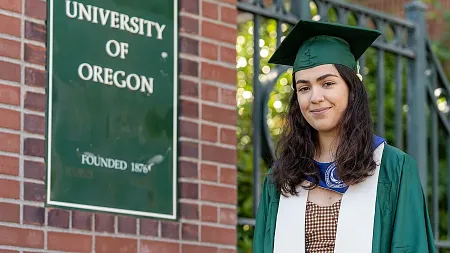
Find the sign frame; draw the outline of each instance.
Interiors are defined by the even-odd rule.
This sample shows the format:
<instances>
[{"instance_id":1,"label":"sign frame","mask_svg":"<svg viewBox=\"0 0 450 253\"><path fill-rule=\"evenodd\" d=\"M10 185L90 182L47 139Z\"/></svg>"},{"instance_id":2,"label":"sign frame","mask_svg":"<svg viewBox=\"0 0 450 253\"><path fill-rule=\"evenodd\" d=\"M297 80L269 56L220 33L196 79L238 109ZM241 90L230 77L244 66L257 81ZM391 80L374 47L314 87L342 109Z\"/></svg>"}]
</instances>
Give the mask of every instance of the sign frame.
<instances>
[{"instance_id":1,"label":"sign frame","mask_svg":"<svg viewBox=\"0 0 450 253\"><path fill-rule=\"evenodd\" d=\"M179 72L179 48L178 44L179 40L179 33L178 29L179 21L179 13L178 0L169 0L173 2L173 80L173 154L172 158L173 165L172 169L173 177L171 182L173 186L172 201L172 214L166 214L131 210L120 208L115 208L85 204L81 204L52 200L51 195L52 157L51 159L52 147L52 122L53 82L53 54L54 2L57 0L48 0L47 4L48 22L46 27L47 33L47 57L46 61L47 77L47 98L46 119L45 148L46 180L46 195L45 206L64 209L108 213L118 215L124 215L147 218L152 218L174 220L178 220L178 127L178 106Z\"/></svg>"}]
</instances>

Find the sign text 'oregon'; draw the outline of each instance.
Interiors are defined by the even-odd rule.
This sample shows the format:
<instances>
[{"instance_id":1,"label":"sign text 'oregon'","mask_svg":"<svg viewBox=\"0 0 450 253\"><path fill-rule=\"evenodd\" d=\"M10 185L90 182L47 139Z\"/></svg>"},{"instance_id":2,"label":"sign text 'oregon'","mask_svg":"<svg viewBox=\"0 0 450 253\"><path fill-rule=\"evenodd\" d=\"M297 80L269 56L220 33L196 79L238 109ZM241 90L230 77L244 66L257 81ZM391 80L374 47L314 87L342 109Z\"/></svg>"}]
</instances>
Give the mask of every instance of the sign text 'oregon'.
<instances>
[{"instance_id":1,"label":"sign text 'oregon'","mask_svg":"<svg viewBox=\"0 0 450 253\"><path fill-rule=\"evenodd\" d=\"M162 1L120 0L107 0L94 3L86 0L70 1L49 0L48 5L48 56L47 153L46 157L47 171L47 205L65 208L107 212L136 216L176 219L177 177L177 56L178 49L177 0Z\"/></svg>"}]
</instances>

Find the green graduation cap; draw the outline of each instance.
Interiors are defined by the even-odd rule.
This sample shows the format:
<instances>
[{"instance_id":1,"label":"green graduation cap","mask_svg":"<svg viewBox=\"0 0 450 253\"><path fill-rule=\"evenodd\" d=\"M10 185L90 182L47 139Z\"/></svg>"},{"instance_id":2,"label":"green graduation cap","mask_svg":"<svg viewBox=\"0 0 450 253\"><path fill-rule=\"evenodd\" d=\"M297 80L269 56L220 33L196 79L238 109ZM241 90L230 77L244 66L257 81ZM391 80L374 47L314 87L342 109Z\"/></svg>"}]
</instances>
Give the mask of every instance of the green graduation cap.
<instances>
[{"instance_id":1,"label":"green graduation cap","mask_svg":"<svg viewBox=\"0 0 450 253\"><path fill-rule=\"evenodd\" d=\"M357 61L361 56L381 34L380 31L358 27L326 22L312 21L301 20L295 25L276 50L269 60L270 63L292 66L294 72L301 70L310 68L325 64L340 64L348 67L358 73Z\"/></svg>"}]
</instances>

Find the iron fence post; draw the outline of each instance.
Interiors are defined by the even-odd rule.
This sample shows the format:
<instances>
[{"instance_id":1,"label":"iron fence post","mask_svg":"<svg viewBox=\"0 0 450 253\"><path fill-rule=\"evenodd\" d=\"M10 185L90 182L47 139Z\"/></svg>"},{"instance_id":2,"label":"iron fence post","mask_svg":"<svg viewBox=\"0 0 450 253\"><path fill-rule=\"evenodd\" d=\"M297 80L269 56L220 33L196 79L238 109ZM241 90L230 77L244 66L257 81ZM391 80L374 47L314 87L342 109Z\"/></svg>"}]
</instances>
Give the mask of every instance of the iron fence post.
<instances>
[{"instance_id":1,"label":"iron fence post","mask_svg":"<svg viewBox=\"0 0 450 253\"><path fill-rule=\"evenodd\" d=\"M417 162L422 185L425 192L427 191L427 137L426 128L427 124L426 109L426 77L425 73L427 64L426 47L427 32L426 29L426 5L420 1L415 0L405 6L406 18L415 23L416 27L408 33L408 45L415 51L415 59L409 60L408 67L408 103L407 132L408 139L407 151Z\"/></svg>"}]
</instances>

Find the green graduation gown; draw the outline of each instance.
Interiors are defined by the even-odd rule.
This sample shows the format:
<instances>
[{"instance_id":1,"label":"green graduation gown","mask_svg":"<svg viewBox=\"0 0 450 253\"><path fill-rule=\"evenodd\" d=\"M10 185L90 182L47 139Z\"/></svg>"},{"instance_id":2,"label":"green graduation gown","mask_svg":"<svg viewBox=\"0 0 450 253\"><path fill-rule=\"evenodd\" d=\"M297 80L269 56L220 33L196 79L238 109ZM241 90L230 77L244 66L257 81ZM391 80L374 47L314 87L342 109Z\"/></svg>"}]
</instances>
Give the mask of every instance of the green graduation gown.
<instances>
[{"instance_id":1,"label":"green graduation gown","mask_svg":"<svg viewBox=\"0 0 450 253\"><path fill-rule=\"evenodd\" d=\"M426 204L419 177L416 162L408 155L396 148L385 144L380 157L381 163L378 167L378 179L375 183L374 197L375 201L373 205L372 216L373 220L370 229L374 231L370 236L371 245L366 246L367 252L380 253L434 253L435 249L433 236ZM276 238L277 220L281 198L283 198L276 189L269 171L264 180L256 220L253 245L253 253L274 253L274 246ZM358 225L352 224L353 228L345 234L341 233L338 237L347 242L358 243L359 231ZM304 245L289 239L287 243L283 240L282 244L293 244L286 249L300 245ZM283 225L283 229L290 230L289 225ZM293 214L300 213L305 210L296 210ZM353 204L345 210L350 210L354 208ZM294 252L305 252L304 248ZM350 191L344 194L343 203L346 194ZM351 214L357 216L360 214Z\"/></svg>"}]
</instances>

